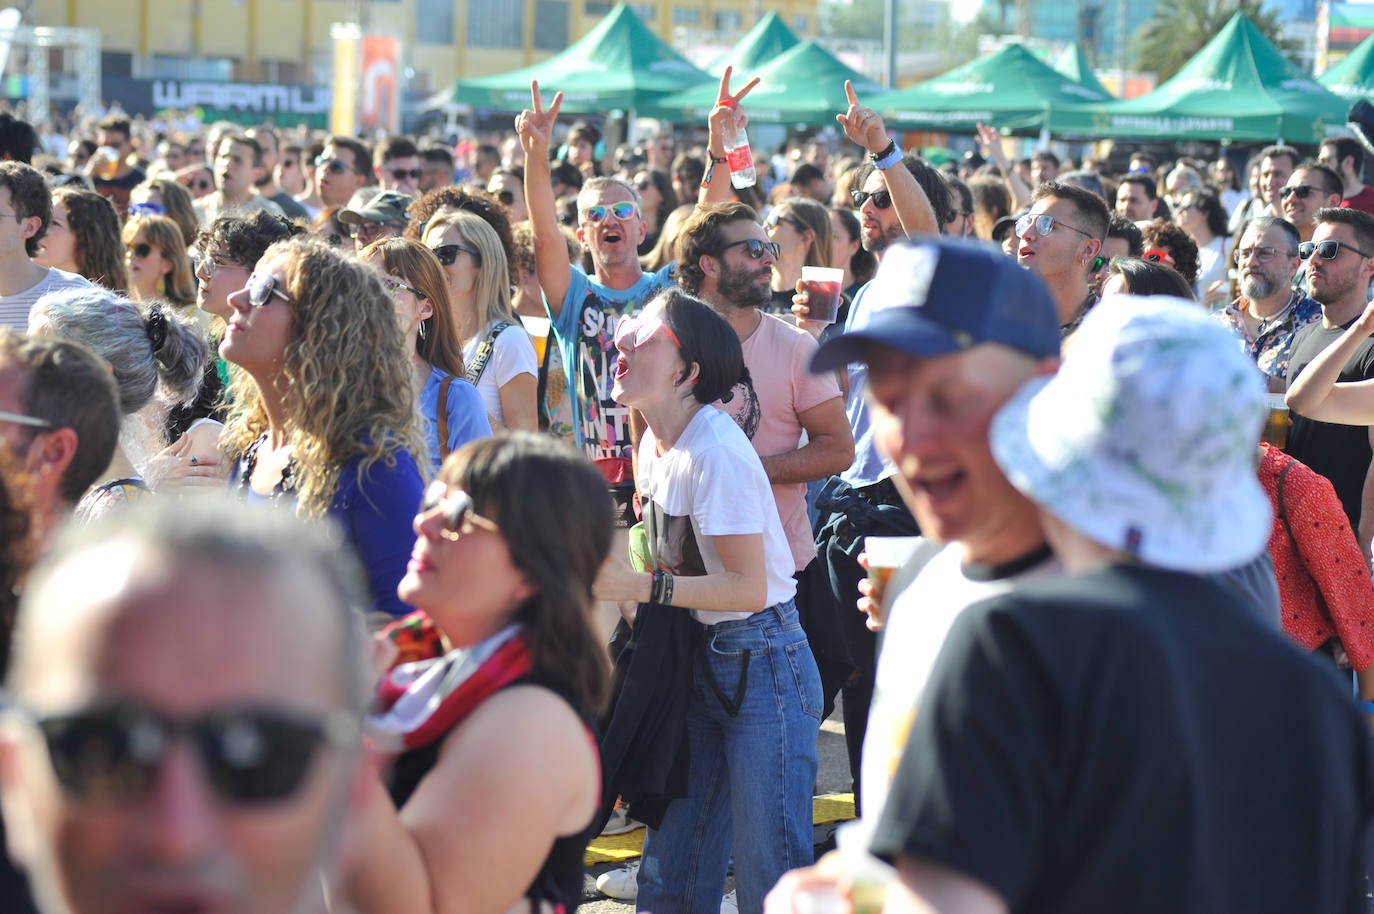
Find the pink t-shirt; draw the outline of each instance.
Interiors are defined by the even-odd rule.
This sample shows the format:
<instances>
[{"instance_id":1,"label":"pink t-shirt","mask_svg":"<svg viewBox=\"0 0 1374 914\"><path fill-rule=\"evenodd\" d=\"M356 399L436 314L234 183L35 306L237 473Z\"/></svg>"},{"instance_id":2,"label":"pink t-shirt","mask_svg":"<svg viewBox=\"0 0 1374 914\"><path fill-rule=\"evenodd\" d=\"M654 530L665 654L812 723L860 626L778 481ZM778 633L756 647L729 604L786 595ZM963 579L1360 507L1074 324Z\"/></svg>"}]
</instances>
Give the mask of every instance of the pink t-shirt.
<instances>
[{"instance_id":1,"label":"pink t-shirt","mask_svg":"<svg viewBox=\"0 0 1374 914\"><path fill-rule=\"evenodd\" d=\"M810 335L772 314L762 314L761 325L742 342L745 363L751 376L752 386L736 385L730 402L713 404L731 416L748 437L761 458L789 452L800 447L803 431L798 415L842 394L833 372L812 375L808 367L818 345ZM773 495L797 570L803 569L817 555L805 504L805 484L772 484Z\"/></svg>"}]
</instances>

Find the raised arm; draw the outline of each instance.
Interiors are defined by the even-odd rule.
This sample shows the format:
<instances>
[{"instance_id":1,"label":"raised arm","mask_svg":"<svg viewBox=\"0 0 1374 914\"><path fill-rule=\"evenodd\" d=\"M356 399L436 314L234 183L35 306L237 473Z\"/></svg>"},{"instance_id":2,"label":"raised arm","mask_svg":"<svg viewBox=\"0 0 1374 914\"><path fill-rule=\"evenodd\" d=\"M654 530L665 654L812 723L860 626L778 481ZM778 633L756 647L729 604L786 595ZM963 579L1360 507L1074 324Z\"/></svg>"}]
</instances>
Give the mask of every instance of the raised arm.
<instances>
[{"instance_id":1,"label":"raised arm","mask_svg":"<svg viewBox=\"0 0 1374 914\"><path fill-rule=\"evenodd\" d=\"M1029 206L1031 191L1012 166L1002 146L1002 138L1000 132L994 127L978 123L976 127L978 142L986 150L987 154L1002 172L1011 196L1011 215Z\"/></svg>"},{"instance_id":2,"label":"raised arm","mask_svg":"<svg viewBox=\"0 0 1374 914\"><path fill-rule=\"evenodd\" d=\"M717 101L708 116L708 157L707 169L699 191L698 202L703 204L727 201L730 197L730 182L728 176L728 168L724 162L726 155L724 140L726 129L732 127L737 130L744 129L748 119L739 106L740 101L758 84L759 78L755 77L740 91L732 95L729 86L733 68L728 66L722 75Z\"/></svg>"},{"instance_id":3,"label":"raised arm","mask_svg":"<svg viewBox=\"0 0 1374 914\"><path fill-rule=\"evenodd\" d=\"M895 165L882 172L902 227L908 237L939 234L940 227L928 198L909 170L899 165ZM882 119L873 109L861 106L851 81L846 80L845 88L849 106L846 112L835 116L849 139L864 148L871 156L881 154L891 142Z\"/></svg>"},{"instance_id":4,"label":"raised arm","mask_svg":"<svg viewBox=\"0 0 1374 914\"><path fill-rule=\"evenodd\" d=\"M548 109L544 109L538 82L531 82L532 109L523 110L514 122L525 154L525 178L523 185L534 241L537 277L551 316L556 320L562 309L571 278L571 268L567 254L567 247L559 228L553 194L549 155L551 136L562 102L562 92L557 93Z\"/></svg>"},{"instance_id":5,"label":"raised arm","mask_svg":"<svg viewBox=\"0 0 1374 914\"><path fill-rule=\"evenodd\" d=\"M1289 408L1307 418L1339 424L1356 425L1374 425L1374 381L1363 381L1338 383L1339 374L1363 341L1374 332L1374 305L1371 305L1336 341L1305 366L1297 378L1291 380L1285 399Z\"/></svg>"}]
</instances>

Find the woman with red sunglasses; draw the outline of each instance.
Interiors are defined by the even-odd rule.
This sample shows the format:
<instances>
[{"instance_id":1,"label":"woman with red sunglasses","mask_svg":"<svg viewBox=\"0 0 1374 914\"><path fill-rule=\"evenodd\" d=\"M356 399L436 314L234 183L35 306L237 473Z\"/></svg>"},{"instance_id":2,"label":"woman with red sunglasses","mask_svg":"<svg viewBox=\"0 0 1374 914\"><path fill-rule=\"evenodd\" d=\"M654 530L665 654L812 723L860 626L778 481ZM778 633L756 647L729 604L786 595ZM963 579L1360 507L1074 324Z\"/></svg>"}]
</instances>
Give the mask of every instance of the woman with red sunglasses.
<instances>
[{"instance_id":1,"label":"woman with red sunglasses","mask_svg":"<svg viewBox=\"0 0 1374 914\"><path fill-rule=\"evenodd\" d=\"M658 623L669 613L678 629L665 636L686 639L685 689L686 795L642 813L631 788L645 772L618 780L610 741L603 745L613 790L628 799L630 815L650 825L638 877L637 908L667 914L718 909L732 852L740 912L761 912L764 895L786 870L812 861L811 795L817 767L816 741L822 704L819 674L795 609L794 563L762 463L743 431L727 413L708 404L736 396L749 381L739 338L721 316L687 293L671 288L652 300L637 318L622 319L614 338L619 355L612 394L618 402L639 412L647 425L639 446L636 475L646 527L650 571L635 571L623 558L613 557L597 580L597 598L637 605L632 651L643 657L665 633ZM633 655L608 733L618 728L617 715L641 701L630 690L654 685L635 679ZM733 822L729 833L718 822Z\"/></svg>"}]
</instances>

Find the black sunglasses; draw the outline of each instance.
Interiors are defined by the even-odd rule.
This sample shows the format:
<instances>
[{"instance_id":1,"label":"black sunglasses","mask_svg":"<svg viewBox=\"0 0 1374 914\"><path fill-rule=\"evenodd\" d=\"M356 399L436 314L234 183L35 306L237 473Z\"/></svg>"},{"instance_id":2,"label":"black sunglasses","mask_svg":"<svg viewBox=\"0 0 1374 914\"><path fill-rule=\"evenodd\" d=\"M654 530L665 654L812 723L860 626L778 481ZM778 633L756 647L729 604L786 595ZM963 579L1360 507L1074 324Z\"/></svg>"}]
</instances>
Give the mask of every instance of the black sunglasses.
<instances>
[{"instance_id":1,"label":"black sunglasses","mask_svg":"<svg viewBox=\"0 0 1374 914\"><path fill-rule=\"evenodd\" d=\"M888 209L892 204L892 198L890 192L885 190L870 193L860 190L851 191L851 198L854 208L861 208L867 200L871 198L876 208L882 210Z\"/></svg>"},{"instance_id":2,"label":"black sunglasses","mask_svg":"<svg viewBox=\"0 0 1374 914\"><path fill-rule=\"evenodd\" d=\"M150 244L145 242L127 246L127 251L133 255L137 259L141 260L149 257L153 249Z\"/></svg>"},{"instance_id":3,"label":"black sunglasses","mask_svg":"<svg viewBox=\"0 0 1374 914\"><path fill-rule=\"evenodd\" d=\"M780 246L777 242L763 241L753 238L749 238L727 243L720 248L716 256L722 256L727 249L738 246L745 246L747 255L750 259L761 260L767 252L776 260L780 255Z\"/></svg>"},{"instance_id":4,"label":"black sunglasses","mask_svg":"<svg viewBox=\"0 0 1374 914\"><path fill-rule=\"evenodd\" d=\"M1299 244L1298 250L1300 258L1304 260L1310 259L1315 254L1322 259L1330 261L1336 259L1341 249L1349 250L1364 258L1373 256L1347 243L1332 239L1319 242L1304 242Z\"/></svg>"},{"instance_id":5,"label":"black sunglasses","mask_svg":"<svg viewBox=\"0 0 1374 914\"><path fill-rule=\"evenodd\" d=\"M66 793L79 800L113 802L140 797L152 789L175 739L185 736L193 742L211 786L221 799L236 804L265 804L286 800L299 789L320 746L327 741L342 745L357 733L356 724L343 712L316 718L281 710L249 707L228 708L189 718L174 717L129 701L67 714L39 717L37 722L47 746L56 779Z\"/></svg>"},{"instance_id":6,"label":"black sunglasses","mask_svg":"<svg viewBox=\"0 0 1374 914\"><path fill-rule=\"evenodd\" d=\"M497 191L495 195L502 204L509 207L515 202L515 195L512 191L506 190Z\"/></svg>"},{"instance_id":7,"label":"black sunglasses","mask_svg":"<svg viewBox=\"0 0 1374 914\"><path fill-rule=\"evenodd\" d=\"M421 179L424 172L420 169L391 169L390 173L393 179L399 181L404 180L408 178L412 180L417 181Z\"/></svg>"},{"instance_id":8,"label":"black sunglasses","mask_svg":"<svg viewBox=\"0 0 1374 914\"><path fill-rule=\"evenodd\" d=\"M476 249L462 244L448 244L430 248L443 266L453 265L460 253L467 253L480 260L480 252Z\"/></svg>"},{"instance_id":9,"label":"black sunglasses","mask_svg":"<svg viewBox=\"0 0 1374 914\"><path fill-rule=\"evenodd\" d=\"M314 163L316 168L324 168L331 174L342 174L355 170L347 163L338 159L327 159L323 156L315 158Z\"/></svg>"},{"instance_id":10,"label":"black sunglasses","mask_svg":"<svg viewBox=\"0 0 1374 914\"><path fill-rule=\"evenodd\" d=\"M1301 200L1305 200L1314 193L1318 192L1322 189L1309 185L1294 185L1282 187L1279 191L1280 198L1285 201L1291 197L1296 197Z\"/></svg>"}]
</instances>

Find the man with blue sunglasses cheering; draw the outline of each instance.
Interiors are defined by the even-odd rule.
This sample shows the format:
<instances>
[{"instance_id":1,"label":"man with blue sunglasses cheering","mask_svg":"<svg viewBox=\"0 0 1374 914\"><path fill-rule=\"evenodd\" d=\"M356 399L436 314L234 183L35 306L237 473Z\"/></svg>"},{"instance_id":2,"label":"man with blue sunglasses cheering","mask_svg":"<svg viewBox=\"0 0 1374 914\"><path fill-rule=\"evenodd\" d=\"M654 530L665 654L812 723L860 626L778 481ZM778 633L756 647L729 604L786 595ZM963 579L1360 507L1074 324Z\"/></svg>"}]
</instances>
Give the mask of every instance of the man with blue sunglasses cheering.
<instances>
[{"instance_id":1,"label":"man with blue sunglasses cheering","mask_svg":"<svg viewBox=\"0 0 1374 914\"><path fill-rule=\"evenodd\" d=\"M613 337L621 319L635 315L659 290L673 282L674 263L651 275L642 272L637 250L646 235L639 194L633 184L614 178L589 179L579 192L577 238L593 258L592 277L571 267L556 215L549 158L550 141L562 101L560 92L546 109L537 83L532 83L532 108L524 110L514 122L526 155L525 197L534 238L537 276L564 363L577 443L605 475L617 504L617 526L624 529L636 522L631 503L634 488L630 410L611 399L611 388L617 356Z\"/></svg>"},{"instance_id":2,"label":"man with blue sunglasses cheering","mask_svg":"<svg viewBox=\"0 0 1374 914\"><path fill-rule=\"evenodd\" d=\"M1299 255L1304 261L1308 294L1321 305L1322 318L1300 329L1294 337L1288 379L1296 379L1306 365L1335 341L1364 311L1374 270L1374 216L1354 209L1333 206L1316 210L1312 239L1299 245ZM1340 499L1367 560L1374 535L1374 427L1339 425L1316 421L1292 410L1286 452L1330 480ZM1374 340L1365 340L1338 375L1341 382L1374 379Z\"/></svg>"},{"instance_id":3,"label":"man with blue sunglasses cheering","mask_svg":"<svg viewBox=\"0 0 1374 914\"><path fill-rule=\"evenodd\" d=\"M29 870L41 911L57 914L166 910L258 914L311 914L326 911L325 893L360 814L365 780L360 723L370 678L363 665L356 569L322 532L297 522L291 512L261 511L219 499L181 503L149 501L96 526L72 529L30 581L18 614L0 752L0 786L12 852Z\"/></svg>"}]
</instances>

